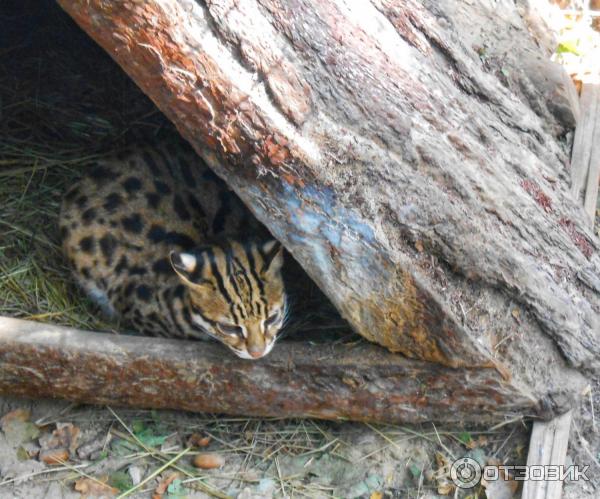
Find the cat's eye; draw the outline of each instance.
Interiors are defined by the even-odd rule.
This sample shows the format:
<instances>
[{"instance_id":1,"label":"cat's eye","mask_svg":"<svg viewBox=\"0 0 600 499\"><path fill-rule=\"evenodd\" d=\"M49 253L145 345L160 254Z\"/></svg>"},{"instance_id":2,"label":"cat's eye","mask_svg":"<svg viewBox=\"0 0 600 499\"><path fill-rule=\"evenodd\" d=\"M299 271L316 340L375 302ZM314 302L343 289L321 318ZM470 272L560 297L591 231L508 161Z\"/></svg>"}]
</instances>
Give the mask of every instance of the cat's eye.
<instances>
[{"instance_id":1,"label":"cat's eye","mask_svg":"<svg viewBox=\"0 0 600 499\"><path fill-rule=\"evenodd\" d=\"M267 326L271 326L277 322L280 316L280 311L277 311L266 319L265 324Z\"/></svg>"},{"instance_id":2,"label":"cat's eye","mask_svg":"<svg viewBox=\"0 0 600 499\"><path fill-rule=\"evenodd\" d=\"M236 335L243 339L244 336L242 327L235 325L231 325L219 324L219 329L225 334L232 335Z\"/></svg>"}]
</instances>

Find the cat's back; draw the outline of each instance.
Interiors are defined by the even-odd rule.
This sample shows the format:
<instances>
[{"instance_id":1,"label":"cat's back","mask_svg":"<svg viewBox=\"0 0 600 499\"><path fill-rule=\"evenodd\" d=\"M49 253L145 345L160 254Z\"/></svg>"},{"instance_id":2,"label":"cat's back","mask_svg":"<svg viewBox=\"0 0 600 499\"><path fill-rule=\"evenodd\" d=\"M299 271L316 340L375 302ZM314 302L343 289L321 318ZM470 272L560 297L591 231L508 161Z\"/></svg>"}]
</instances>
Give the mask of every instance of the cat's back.
<instances>
[{"instance_id":1,"label":"cat's back","mask_svg":"<svg viewBox=\"0 0 600 499\"><path fill-rule=\"evenodd\" d=\"M116 288L122 288L136 280L158 282L166 276L174 276L168 260L170 250L187 250L208 243L213 239L243 234L252 224L247 209L216 175L192 151L157 147L144 147L131 150L107 160L100 161L67 191L63 199L59 221L63 250L79 280L90 294L106 294Z\"/></svg>"}]
</instances>

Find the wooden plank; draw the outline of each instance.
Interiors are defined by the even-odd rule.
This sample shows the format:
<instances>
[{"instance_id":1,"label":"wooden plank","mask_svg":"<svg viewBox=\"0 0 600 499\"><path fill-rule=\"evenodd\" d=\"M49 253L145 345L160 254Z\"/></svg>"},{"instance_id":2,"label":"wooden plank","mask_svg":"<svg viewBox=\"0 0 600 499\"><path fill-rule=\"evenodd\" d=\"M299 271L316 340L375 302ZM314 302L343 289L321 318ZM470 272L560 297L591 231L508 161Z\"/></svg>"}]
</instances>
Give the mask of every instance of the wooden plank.
<instances>
[{"instance_id":1,"label":"wooden plank","mask_svg":"<svg viewBox=\"0 0 600 499\"><path fill-rule=\"evenodd\" d=\"M584 208L590 219L592 228L594 223L598 197L598 191L600 179L600 85L596 84L584 84L584 88L590 87L594 87L594 91L596 100L594 120L595 124L592 140L591 148L591 152L588 170L584 201Z\"/></svg>"},{"instance_id":2,"label":"wooden plank","mask_svg":"<svg viewBox=\"0 0 600 499\"><path fill-rule=\"evenodd\" d=\"M493 369L454 369L393 354L381 347L365 343L350 346L339 344L312 345L307 342L281 341L270 355L255 362L237 358L216 342L189 341L97 333L27 321L0 317L0 394L35 398L44 397L61 398L78 402L119 405L146 408L167 408L203 412L272 417L313 417L327 419L399 423L431 421L486 423L522 415L552 416L552 407L519 390L518 385L506 381Z\"/></svg>"},{"instance_id":3,"label":"wooden plank","mask_svg":"<svg viewBox=\"0 0 600 499\"><path fill-rule=\"evenodd\" d=\"M578 92L570 76L567 71L563 67L563 71L561 71L562 87L565 91L563 93L568 103L574 118L577 125L579 124L581 114L580 105L580 101Z\"/></svg>"},{"instance_id":4,"label":"wooden plank","mask_svg":"<svg viewBox=\"0 0 600 499\"><path fill-rule=\"evenodd\" d=\"M592 154L594 140L595 130L598 119L600 96L600 87L597 85L585 83L582 88L580 102L580 119L576 129L571 160L571 171L572 181L571 190L573 197L577 200L583 200L584 196L584 189L586 185Z\"/></svg>"},{"instance_id":5,"label":"wooden plank","mask_svg":"<svg viewBox=\"0 0 600 499\"><path fill-rule=\"evenodd\" d=\"M572 410L548 422L538 421L534 422L530 443L527 464L528 466L537 465L565 465L572 415ZM524 482L522 499L559 499L562 495L562 481L529 480Z\"/></svg>"}]
</instances>

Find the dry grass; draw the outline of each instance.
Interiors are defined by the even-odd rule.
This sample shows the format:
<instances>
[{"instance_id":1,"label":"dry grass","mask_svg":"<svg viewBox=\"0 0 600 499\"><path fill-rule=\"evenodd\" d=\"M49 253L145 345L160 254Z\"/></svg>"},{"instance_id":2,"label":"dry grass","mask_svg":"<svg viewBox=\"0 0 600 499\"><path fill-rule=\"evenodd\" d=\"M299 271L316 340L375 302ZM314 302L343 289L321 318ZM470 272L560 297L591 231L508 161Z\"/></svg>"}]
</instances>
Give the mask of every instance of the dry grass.
<instances>
[{"instance_id":1,"label":"dry grass","mask_svg":"<svg viewBox=\"0 0 600 499\"><path fill-rule=\"evenodd\" d=\"M64 266L57 238L57 216L61 193L78 173L78 167L85 166L86 158L77 161L72 156L33 148L21 149L4 134L0 140L0 232L2 236L0 246L0 314L37 320L47 321L87 328L100 328L105 327L95 316L85 299L73 289L68 270Z\"/></svg>"},{"instance_id":2,"label":"dry grass","mask_svg":"<svg viewBox=\"0 0 600 499\"><path fill-rule=\"evenodd\" d=\"M172 131L152 105L97 47L75 28L59 9L51 5L35 7L24 2L22 11L6 9L2 19L4 34L11 44L0 50L0 314L89 328L104 328L85 299L74 289L60 254L57 235L57 218L62 192L98 157L132 139L132 135L158 136Z\"/></svg>"}]
</instances>

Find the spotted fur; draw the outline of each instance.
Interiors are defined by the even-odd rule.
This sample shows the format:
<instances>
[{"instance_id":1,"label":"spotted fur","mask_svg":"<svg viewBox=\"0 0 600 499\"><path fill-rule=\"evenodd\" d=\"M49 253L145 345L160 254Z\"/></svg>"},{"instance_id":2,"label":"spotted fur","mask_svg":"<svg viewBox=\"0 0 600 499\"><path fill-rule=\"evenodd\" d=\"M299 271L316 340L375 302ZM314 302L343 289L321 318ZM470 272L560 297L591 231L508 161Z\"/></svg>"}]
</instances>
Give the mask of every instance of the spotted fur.
<instances>
[{"instance_id":1,"label":"spotted fur","mask_svg":"<svg viewBox=\"0 0 600 499\"><path fill-rule=\"evenodd\" d=\"M119 319L124 325L151 335L204 338L211 337L221 341L242 358L259 358L271 351L286 316L287 300L281 274L283 259L281 247L252 216L240 201L212 171L193 153L153 147L100 163L65 193L61 210L60 231L64 252L81 286L108 316Z\"/></svg>"}]
</instances>

